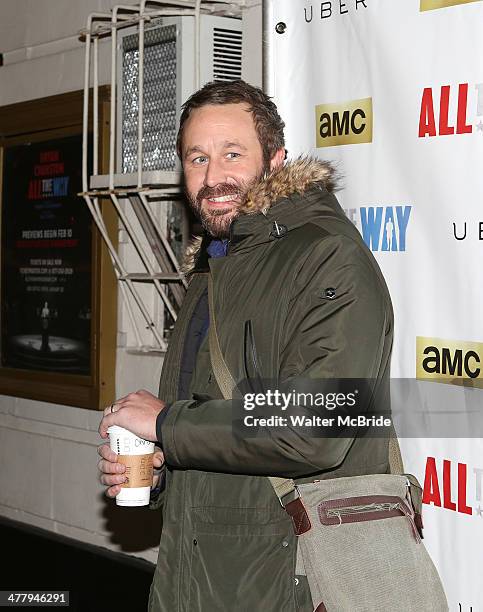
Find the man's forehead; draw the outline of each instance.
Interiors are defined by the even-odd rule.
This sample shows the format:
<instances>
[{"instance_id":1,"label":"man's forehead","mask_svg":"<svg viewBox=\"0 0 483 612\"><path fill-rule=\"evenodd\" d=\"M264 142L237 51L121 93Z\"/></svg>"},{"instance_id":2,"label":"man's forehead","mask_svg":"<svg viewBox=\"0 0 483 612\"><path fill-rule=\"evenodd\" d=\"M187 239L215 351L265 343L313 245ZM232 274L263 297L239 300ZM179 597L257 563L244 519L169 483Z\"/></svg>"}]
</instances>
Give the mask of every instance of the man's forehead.
<instances>
[{"instance_id":1,"label":"man's forehead","mask_svg":"<svg viewBox=\"0 0 483 612\"><path fill-rule=\"evenodd\" d=\"M224 147L236 144L249 147L251 142L258 143L258 139L252 115L249 105L244 103L229 104L207 105L193 110L186 122L183 132L183 139L184 157L187 150L203 147L207 139L211 141L217 140L217 146Z\"/></svg>"},{"instance_id":2,"label":"man's forehead","mask_svg":"<svg viewBox=\"0 0 483 612\"><path fill-rule=\"evenodd\" d=\"M190 114L190 118L198 114L207 114L214 113L212 114L231 113L250 113L250 107L248 103L244 102L237 102L233 103L223 103L217 104L211 103L205 104L199 107L192 110Z\"/></svg>"},{"instance_id":3,"label":"man's forehead","mask_svg":"<svg viewBox=\"0 0 483 612\"><path fill-rule=\"evenodd\" d=\"M219 127L230 126L230 128L241 126L245 129L251 126L254 127L253 117L250 111L250 107L245 103L238 103L236 104L222 104L214 105L212 104L203 106L192 111L186 123L185 131L191 131L200 129L209 124L210 127Z\"/></svg>"}]
</instances>

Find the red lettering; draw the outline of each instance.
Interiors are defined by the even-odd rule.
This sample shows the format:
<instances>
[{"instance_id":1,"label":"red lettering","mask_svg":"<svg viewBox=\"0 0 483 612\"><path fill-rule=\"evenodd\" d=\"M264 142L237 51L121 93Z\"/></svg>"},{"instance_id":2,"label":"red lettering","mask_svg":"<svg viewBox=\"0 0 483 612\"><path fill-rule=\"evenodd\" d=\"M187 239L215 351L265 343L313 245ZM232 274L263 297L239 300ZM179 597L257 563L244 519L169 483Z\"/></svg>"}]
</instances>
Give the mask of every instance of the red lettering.
<instances>
[{"instance_id":1,"label":"red lettering","mask_svg":"<svg viewBox=\"0 0 483 612\"><path fill-rule=\"evenodd\" d=\"M458 512L467 514L472 515L472 507L468 506L466 503L467 477L467 464L458 463Z\"/></svg>"},{"instance_id":2,"label":"red lettering","mask_svg":"<svg viewBox=\"0 0 483 612\"><path fill-rule=\"evenodd\" d=\"M34 175L38 177L47 177L52 176L59 175L64 173L64 162L56 162L58 163L43 164L39 164L34 166Z\"/></svg>"},{"instance_id":3,"label":"red lettering","mask_svg":"<svg viewBox=\"0 0 483 612\"><path fill-rule=\"evenodd\" d=\"M436 506L441 507L441 498L435 459L434 457L428 457L427 460L425 472L425 478L423 490L423 495L422 499L423 503L430 504L432 503Z\"/></svg>"},{"instance_id":4,"label":"red lettering","mask_svg":"<svg viewBox=\"0 0 483 612\"><path fill-rule=\"evenodd\" d=\"M29 181L28 192L28 196L27 196L29 200L33 200L40 199L41 197L41 182L42 181L33 179Z\"/></svg>"},{"instance_id":5,"label":"red lettering","mask_svg":"<svg viewBox=\"0 0 483 612\"><path fill-rule=\"evenodd\" d=\"M443 504L444 508L455 511L456 509L456 505L451 499L451 461L447 460L443 460Z\"/></svg>"},{"instance_id":6,"label":"red lettering","mask_svg":"<svg viewBox=\"0 0 483 612\"><path fill-rule=\"evenodd\" d=\"M467 102L468 88L468 84L459 84L458 98L457 121L457 130L457 134L472 133L472 125L466 124Z\"/></svg>"},{"instance_id":7,"label":"red lettering","mask_svg":"<svg viewBox=\"0 0 483 612\"><path fill-rule=\"evenodd\" d=\"M454 127L448 125L448 121L449 107L450 89L450 85L446 86L442 86L441 89L440 105L439 128L439 135L450 135L454 134Z\"/></svg>"},{"instance_id":8,"label":"red lettering","mask_svg":"<svg viewBox=\"0 0 483 612\"><path fill-rule=\"evenodd\" d=\"M46 239L42 240L17 240L15 243L15 247L20 249L25 248L33 249L48 248L73 248L77 247L79 243L79 239Z\"/></svg>"},{"instance_id":9,"label":"red lettering","mask_svg":"<svg viewBox=\"0 0 483 612\"><path fill-rule=\"evenodd\" d=\"M43 163L54 162L59 161L60 157L59 152L58 150L53 150L49 151L44 151L40 153L40 162Z\"/></svg>"},{"instance_id":10,"label":"red lettering","mask_svg":"<svg viewBox=\"0 0 483 612\"><path fill-rule=\"evenodd\" d=\"M436 135L436 130L433 101L432 90L431 88L425 88L423 92L420 115L419 128L419 137L424 137L427 135L431 137Z\"/></svg>"}]
</instances>

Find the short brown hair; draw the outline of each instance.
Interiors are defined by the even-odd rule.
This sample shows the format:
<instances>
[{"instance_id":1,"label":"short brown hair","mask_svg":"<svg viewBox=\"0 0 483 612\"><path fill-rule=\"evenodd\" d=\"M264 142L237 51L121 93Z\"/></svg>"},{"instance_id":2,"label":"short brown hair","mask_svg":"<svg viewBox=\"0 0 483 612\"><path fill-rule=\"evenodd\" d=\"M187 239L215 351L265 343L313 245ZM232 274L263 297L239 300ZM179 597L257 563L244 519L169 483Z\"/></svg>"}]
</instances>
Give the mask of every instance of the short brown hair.
<instances>
[{"instance_id":1,"label":"short brown hair","mask_svg":"<svg viewBox=\"0 0 483 612\"><path fill-rule=\"evenodd\" d=\"M216 105L245 103L249 106L249 110L252 114L258 138L262 148L264 161L267 165L278 150L284 147L284 129L285 125L280 116L276 106L266 94L259 88L249 84L242 80L237 80L226 82L211 82L206 84L189 98L182 106L182 110L176 145L178 157L182 160L182 142L184 125L193 110L208 105Z\"/></svg>"}]
</instances>

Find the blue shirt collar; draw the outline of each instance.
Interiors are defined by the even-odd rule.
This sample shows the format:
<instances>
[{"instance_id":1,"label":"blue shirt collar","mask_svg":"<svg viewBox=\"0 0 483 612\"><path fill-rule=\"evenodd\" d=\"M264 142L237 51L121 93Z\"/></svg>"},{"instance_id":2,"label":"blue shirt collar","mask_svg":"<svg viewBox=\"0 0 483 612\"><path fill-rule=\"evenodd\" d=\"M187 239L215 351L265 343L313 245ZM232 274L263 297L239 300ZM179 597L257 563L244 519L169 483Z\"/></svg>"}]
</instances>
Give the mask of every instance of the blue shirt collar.
<instances>
[{"instance_id":1,"label":"blue shirt collar","mask_svg":"<svg viewBox=\"0 0 483 612\"><path fill-rule=\"evenodd\" d=\"M213 239L207 248L207 252L209 256L214 258L219 257L226 256L228 247L228 239Z\"/></svg>"}]
</instances>

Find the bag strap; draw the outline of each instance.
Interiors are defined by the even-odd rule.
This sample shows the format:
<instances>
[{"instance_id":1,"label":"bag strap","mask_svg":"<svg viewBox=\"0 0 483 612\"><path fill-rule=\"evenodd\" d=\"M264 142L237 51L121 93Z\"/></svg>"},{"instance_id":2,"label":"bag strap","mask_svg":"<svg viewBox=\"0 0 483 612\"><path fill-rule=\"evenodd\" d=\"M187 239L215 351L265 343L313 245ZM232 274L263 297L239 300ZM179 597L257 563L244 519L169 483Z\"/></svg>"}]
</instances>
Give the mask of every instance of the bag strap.
<instances>
[{"instance_id":1,"label":"bag strap","mask_svg":"<svg viewBox=\"0 0 483 612\"><path fill-rule=\"evenodd\" d=\"M393 424L391 424L391 436L388 442L388 460L390 469L390 473L395 474L404 474L405 470L399 443L395 429Z\"/></svg>"},{"instance_id":2,"label":"bag strap","mask_svg":"<svg viewBox=\"0 0 483 612\"><path fill-rule=\"evenodd\" d=\"M210 358L214 376L224 398L227 399L232 399L233 391L235 388L236 384L224 359L221 349L216 329L216 325L213 290L213 282L211 274L208 274L208 289L209 311L210 322L208 331L209 339Z\"/></svg>"},{"instance_id":3,"label":"bag strap","mask_svg":"<svg viewBox=\"0 0 483 612\"><path fill-rule=\"evenodd\" d=\"M211 274L208 274L208 291L210 323L208 332L209 336L209 341L210 357L213 373L224 398L227 399L232 399L233 391L236 384L226 363L222 353L216 328L213 289L213 282ZM404 469L403 462L398 440L393 425L388 447L388 456L390 471L393 474L404 474ZM268 477L270 483L282 506L285 507L283 503L283 498L290 493L293 493L296 489L293 479L277 477Z\"/></svg>"}]
</instances>

